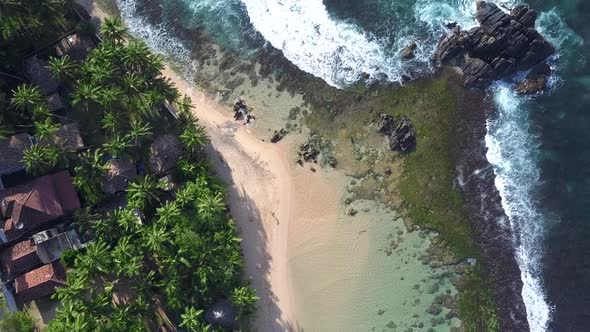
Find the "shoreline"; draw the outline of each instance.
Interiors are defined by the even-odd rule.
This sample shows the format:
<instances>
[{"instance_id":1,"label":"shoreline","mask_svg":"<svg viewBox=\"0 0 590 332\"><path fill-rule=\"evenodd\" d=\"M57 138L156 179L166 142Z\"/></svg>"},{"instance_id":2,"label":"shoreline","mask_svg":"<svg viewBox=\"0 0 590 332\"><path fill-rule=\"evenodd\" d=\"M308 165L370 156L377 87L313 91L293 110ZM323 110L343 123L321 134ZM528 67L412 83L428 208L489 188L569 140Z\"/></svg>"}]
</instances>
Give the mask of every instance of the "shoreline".
<instances>
[{"instance_id":1,"label":"shoreline","mask_svg":"<svg viewBox=\"0 0 590 332\"><path fill-rule=\"evenodd\" d=\"M216 169L221 178L228 183L231 212L237 224L242 241L242 248L246 263L246 272L261 299L270 299L270 301L258 301L258 310L254 324L258 329L267 331L296 330L295 315L293 308L293 297L286 258L289 235L289 226L292 215L291 202L293 198L292 180L293 174L285 159L286 144L276 145L264 142L254 137L248 128L234 121L229 111L224 111L221 105L197 89L189 85L167 65L163 72L164 76L170 79L181 92L190 96L195 106L193 112L207 131L211 141L208 151L212 160L216 160ZM95 4L89 11L90 15L101 20L109 16ZM273 214L282 222L276 224Z\"/></svg>"}]
</instances>

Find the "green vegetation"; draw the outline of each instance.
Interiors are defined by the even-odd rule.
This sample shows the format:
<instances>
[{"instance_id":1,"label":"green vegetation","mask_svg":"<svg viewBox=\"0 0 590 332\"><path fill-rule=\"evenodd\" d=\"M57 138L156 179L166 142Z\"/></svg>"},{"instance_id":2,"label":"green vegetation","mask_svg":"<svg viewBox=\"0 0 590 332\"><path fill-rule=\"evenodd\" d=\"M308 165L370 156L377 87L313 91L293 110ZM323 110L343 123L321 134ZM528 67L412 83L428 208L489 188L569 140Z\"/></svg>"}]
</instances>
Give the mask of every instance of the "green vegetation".
<instances>
[{"instance_id":1,"label":"green vegetation","mask_svg":"<svg viewBox=\"0 0 590 332\"><path fill-rule=\"evenodd\" d=\"M5 332L31 332L35 331L35 320L31 317L29 313L25 311L18 311L13 313L11 312L6 312L3 317L0 321L0 331Z\"/></svg>"},{"instance_id":2,"label":"green vegetation","mask_svg":"<svg viewBox=\"0 0 590 332\"><path fill-rule=\"evenodd\" d=\"M399 89L388 95L382 104L392 106L385 111L390 114L398 116L406 116L413 121L419 138L417 150L404 157L404 172L399 185L401 195L405 202L405 208L414 223L437 230L442 238L451 248L457 259L472 257L480 258L478 250L472 241L470 227L463 210L462 196L454 184L455 168L454 150L458 117L457 108L455 104L456 98L448 85L448 80L444 79L428 80ZM479 262L476 267L466 275L459 297L460 316L467 331L498 331L498 323L495 305L491 292L491 286Z\"/></svg>"},{"instance_id":3,"label":"green vegetation","mask_svg":"<svg viewBox=\"0 0 590 332\"><path fill-rule=\"evenodd\" d=\"M151 53L143 42L129 39L127 30L119 18L106 20L101 30L105 42L90 52L84 61L75 61L67 56L55 57L49 51L48 67L53 77L61 83L60 93L66 105L65 114L56 115L50 111L46 96L38 87L28 84L7 83L0 89L12 97L0 95L2 122L0 134L9 135L15 128L36 136L36 142L25 151L24 162L28 173L37 176L66 168L73 174L74 185L82 198L84 207L73 215L73 224L84 237L94 239L83 251L66 251L60 260L68 269L68 286L57 290L54 296L62 304L46 331L153 331L165 326L168 330L179 326L191 331L209 331L203 312L220 300L231 300L242 322L254 313L256 294L242 278L243 264L235 225L226 211L224 197L224 188L214 177L203 150L208 141L206 133L191 113L192 101L177 90L161 73L164 66L161 58ZM139 177L128 185L126 191L114 197L104 193L101 185L107 175L109 160L126 160L139 170ZM157 138L165 135L176 141L179 157L176 168L168 179L150 167L154 157L150 150ZM54 138L61 125L77 120L86 145L81 152ZM18 312L4 320L2 324L22 324L14 328L2 325L1 331L29 331L26 313ZM54 0L45 3L60 3L52 15L63 17L63 6L70 2ZM172 117L166 107L171 104L177 105L179 119ZM55 30L64 32L70 21L60 24L56 18ZM26 31L15 27L11 33L23 37ZM2 16L7 5L1 4ZM33 1L38 8L48 9ZM171 157L175 154L166 148Z\"/></svg>"}]
</instances>

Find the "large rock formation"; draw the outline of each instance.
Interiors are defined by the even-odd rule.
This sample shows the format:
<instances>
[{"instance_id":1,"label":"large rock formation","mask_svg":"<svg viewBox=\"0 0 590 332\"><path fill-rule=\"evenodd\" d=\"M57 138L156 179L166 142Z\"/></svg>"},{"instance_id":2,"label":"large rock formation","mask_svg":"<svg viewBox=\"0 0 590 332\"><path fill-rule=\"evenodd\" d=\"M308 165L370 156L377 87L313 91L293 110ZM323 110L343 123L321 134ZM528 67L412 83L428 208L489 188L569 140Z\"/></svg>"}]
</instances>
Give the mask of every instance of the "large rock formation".
<instances>
[{"instance_id":1,"label":"large rock formation","mask_svg":"<svg viewBox=\"0 0 590 332\"><path fill-rule=\"evenodd\" d=\"M478 0L476 17L481 26L462 32L459 27L455 27L452 32L442 38L439 43L433 59L440 64L448 64L455 65L461 69L465 86L485 88L494 80L501 79L514 74L518 71L526 71L542 63L555 52L554 47L541 36L535 29L536 12L525 5L517 5L508 15L494 4Z\"/></svg>"},{"instance_id":2,"label":"large rock formation","mask_svg":"<svg viewBox=\"0 0 590 332\"><path fill-rule=\"evenodd\" d=\"M389 141L390 149L393 151L407 152L415 148L416 144L416 132L411 121L405 117L398 119L386 114L382 114L377 130L384 135L389 137Z\"/></svg>"}]
</instances>

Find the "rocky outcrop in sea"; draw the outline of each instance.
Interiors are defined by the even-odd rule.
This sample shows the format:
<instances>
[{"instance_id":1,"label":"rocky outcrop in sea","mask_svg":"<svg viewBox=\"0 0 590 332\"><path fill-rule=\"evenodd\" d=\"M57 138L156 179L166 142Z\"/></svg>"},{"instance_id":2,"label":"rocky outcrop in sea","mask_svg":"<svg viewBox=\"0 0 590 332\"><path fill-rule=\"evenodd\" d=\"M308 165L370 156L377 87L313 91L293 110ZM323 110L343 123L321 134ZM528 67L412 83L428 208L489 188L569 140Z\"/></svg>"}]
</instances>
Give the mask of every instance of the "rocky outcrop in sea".
<instances>
[{"instance_id":1,"label":"rocky outcrop in sea","mask_svg":"<svg viewBox=\"0 0 590 332\"><path fill-rule=\"evenodd\" d=\"M484 88L490 85L492 81L512 76L518 71L526 71L544 64L545 60L555 52L555 48L536 31L535 24L537 16L536 12L525 5L519 5L513 8L508 14L493 3L478 0L476 17L480 25L467 31L463 30L457 25L451 25L452 31L441 39L433 58L437 63L457 66L462 72L464 86ZM521 88L521 93L535 93L544 89L547 75L538 74L533 77L527 78L527 87Z\"/></svg>"}]
</instances>

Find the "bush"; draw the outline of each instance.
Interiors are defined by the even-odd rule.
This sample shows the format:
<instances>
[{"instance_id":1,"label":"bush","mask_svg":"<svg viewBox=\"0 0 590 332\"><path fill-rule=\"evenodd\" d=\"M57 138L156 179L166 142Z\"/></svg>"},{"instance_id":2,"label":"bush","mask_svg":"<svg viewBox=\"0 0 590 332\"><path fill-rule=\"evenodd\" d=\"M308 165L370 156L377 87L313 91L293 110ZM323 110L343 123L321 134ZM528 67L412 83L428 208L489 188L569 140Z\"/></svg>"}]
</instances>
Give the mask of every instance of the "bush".
<instances>
[{"instance_id":1,"label":"bush","mask_svg":"<svg viewBox=\"0 0 590 332\"><path fill-rule=\"evenodd\" d=\"M63 265L69 268L73 268L75 260L78 255L78 251L71 249L70 249L63 252L61 257L61 261Z\"/></svg>"},{"instance_id":2,"label":"bush","mask_svg":"<svg viewBox=\"0 0 590 332\"><path fill-rule=\"evenodd\" d=\"M11 312L5 313L4 317L0 322L0 331L5 332L35 332L35 322L28 312L24 311L18 311L13 313Z\"/></svg>"}]
</instances>

